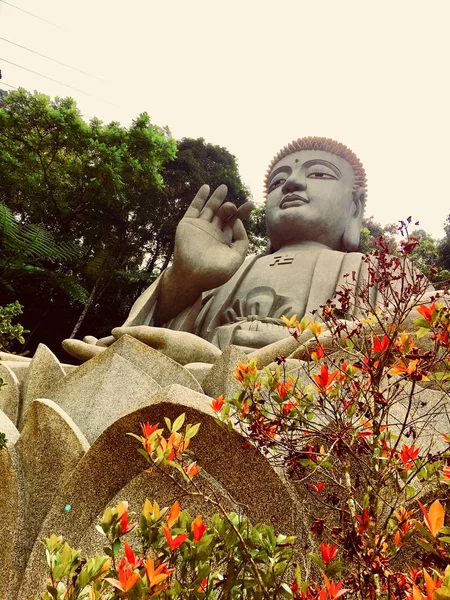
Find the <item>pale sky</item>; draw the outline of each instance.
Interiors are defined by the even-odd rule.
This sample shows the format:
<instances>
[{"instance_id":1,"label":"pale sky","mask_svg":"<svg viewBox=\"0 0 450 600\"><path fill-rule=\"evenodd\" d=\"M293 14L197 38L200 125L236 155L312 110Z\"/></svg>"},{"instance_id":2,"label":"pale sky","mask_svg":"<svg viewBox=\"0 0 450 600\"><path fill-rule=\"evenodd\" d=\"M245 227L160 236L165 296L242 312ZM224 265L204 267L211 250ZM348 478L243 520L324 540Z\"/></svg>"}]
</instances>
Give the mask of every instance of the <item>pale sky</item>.
<instances>
[{"instance_id":1,"label":"pale sky","mask_svg":"<svg viewBox=\"0 0 450 600\"><path fill-rule=\"evenodd\" d=\"M368 173L369 191L366 213L384 224L411 217L436 238L443 237L443 224L450 212L450 195L444 184L450 176L450 142L449 43L450 0L287 0L283 2L260 0L130 0L121 3L114 0L0 0L0 50L1 88L9 89L4 83L54 95L74 97L85 118L96 116L106 121L116 120L128 125L140 112L147 111L155 125L168 126L175 138L198 137L227 148L237 159L243 181L249 186L256 201L263 201L262 183L267 166L279 149L293 139L309 135L331 137L350 147L360 158ZM73 71L8 43L5 39L68 64L104 81ZM6 63L7 60L89 93L99 100ZM22 11L29 11L51 23L36 18Z\"/></svg>"}]
</instances>

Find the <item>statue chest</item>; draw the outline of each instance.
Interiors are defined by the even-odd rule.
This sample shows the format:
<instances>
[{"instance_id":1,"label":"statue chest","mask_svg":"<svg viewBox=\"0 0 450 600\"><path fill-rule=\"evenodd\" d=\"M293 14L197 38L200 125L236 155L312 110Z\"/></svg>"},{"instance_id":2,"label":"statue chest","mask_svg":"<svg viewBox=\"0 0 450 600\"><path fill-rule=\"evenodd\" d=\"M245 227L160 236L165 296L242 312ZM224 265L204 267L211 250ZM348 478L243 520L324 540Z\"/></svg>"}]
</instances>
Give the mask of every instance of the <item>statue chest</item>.
<instances>
[{"instance_id":1,"label":"statue chest","mask_svg":"<svg viewBox=\"0 0 450 600\"><path fill-rule=\"evenodd\" d=\"M230 344L236 345L249 352L290 335L280 317L296 314L299 319L308 311L312 291L317 300L316 309L335 293L336 276L324 272L323 265L318 268L318 258L324 251L315 248L288 252L281 252L259 257L250 265L246 267L224 286L220 290L205 309L199 334L223 349ZM333 254L343 255L330 251Z\"/></svg>"}]
</instances>

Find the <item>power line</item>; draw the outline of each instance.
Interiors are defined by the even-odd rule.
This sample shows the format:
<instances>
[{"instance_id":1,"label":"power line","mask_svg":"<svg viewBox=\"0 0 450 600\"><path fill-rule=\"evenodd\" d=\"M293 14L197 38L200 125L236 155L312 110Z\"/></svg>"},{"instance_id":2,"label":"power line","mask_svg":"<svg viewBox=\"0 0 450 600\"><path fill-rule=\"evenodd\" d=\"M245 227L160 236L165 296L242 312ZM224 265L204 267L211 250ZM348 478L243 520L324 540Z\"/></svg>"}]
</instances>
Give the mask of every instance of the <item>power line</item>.
<instances>
[{"instance_id":1,"label":"power line","mask_svg":"<svg viewBox=\"0 0 450 600\"><path fill-rule=\"evenodd\" d=\"M33 70L8 60L0 57L0 59L7 63L39 76L46 79L64 86L70 89L86 95L98 100L105 102L120 109L118 105L111 102L102 98L100 98L94 95L84 91L80 89L47 76L37 72Z\"/></svg>"},{"instance_id":2,"label":"power line","mask_svg":"<svg viewBox=\"0 0 450 600\"><path fill-rule=\"evenodd\" d=\"M68 32L68 30L54 23L35 14L31 12L21 8L5 0L0 0L0 2L2 2L7 5L12 7L22 12L32 16L40 20L60 29L64 31Z\"/></svg>"},{"instance_id":3,"label":"power line","mask_svg":"<svg viewBox=\"0 0 450 600\"><path fill-rule=\"evenodd\" d=\"M109 83L99 77L94 75L92 75L82 70L67 64L29 48L12 41L0 36L0 40L2 40L10 44L14 45L18 47L26 50L32 53L63 66L78 72L85 75L99 80L105 83Z\"/></svg>"},{"instance_id":4,"label":"power line","mask_svg":"<svg viewBox=\"0 0 450 600\"><path fill-rule=\"evenodd\" d=\"M17 90L18 88L17 87L7 83L2 80L0 81L0 85L4 85L10 88L15 89Z\"/></svg>"}]
</instances>

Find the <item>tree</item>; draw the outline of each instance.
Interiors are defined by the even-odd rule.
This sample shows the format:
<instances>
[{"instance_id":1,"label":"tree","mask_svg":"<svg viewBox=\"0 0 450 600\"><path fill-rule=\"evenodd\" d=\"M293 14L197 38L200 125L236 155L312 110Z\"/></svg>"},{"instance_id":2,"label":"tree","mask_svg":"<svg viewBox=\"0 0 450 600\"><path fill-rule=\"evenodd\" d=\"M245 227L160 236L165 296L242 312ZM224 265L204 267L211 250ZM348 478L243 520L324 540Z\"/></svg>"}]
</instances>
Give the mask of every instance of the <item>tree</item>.
<instances>
[{"instance_id":1,"label":"tree","mask_svg":"<svg viewBox=\"0 0 450 600\"><path fill-rule=\"evenodd\" d=\"M151 124L149 116L143 112L128 129L114 123L105 125L95 118L88 124L81 117L74 101L70 98L52 100L43 94L31 94L21 89L2 98L0 106L0 168L2 175L0 186L0 200L5 203L21 223L40 225L53 235L57 243L75 242L80 250L80 258L70 266L72 273L87 289L89 294L77 324L79 326L89 307L99 302L108 287L122 287L140 275L140 266L153 243L154 199L163 182L160 171L164 162L175 157L176 145L168 130ZM67 336L77 320L74 316L80 305L72 299L62 315L52 309L52 320L58 315L62 321L58 337ZM126 306L116 306L115 324L121 321L121 314L126 313L130 303L129 297ZM48 305L48 296L36 300ZM24 297L22 304L29 305Z\"/></svg>"},{"instance_id":2,"label":"tree","mask_svg":"<svg viewBox=\"0 0 450 600\"><path fill-rule=\"evenodd\" d=\"M241 180L235 157L223 147L206 143L202 138L180 140L176 157L176 144L167 129L151 124L149 116L143 112L128 129L115 122L105 125L96 118L87 123L81 117L74 100L70 98L51 98L36 92L32 94L21 89L0 97L0 202L7 206L16 223L22 226L38 226L50 236L56 245L72 243L78 247L77 257L65 262L61 260L37 264L32 278L21 279L20 287L14 283L7 292L7 302L18 298L25 307L23 322L32 332L29 350L33 350L38 338L56 350L62 338L94 332L102 336L123 321L135 298L171 261L176 226L199 187L207 181L213 188L224 182L229 187L229 197L239 205L247 200L249 192ZM56 284L69 278L86 292L83 298Z\"/></svg>"},{"instance_id":3,"label":"tree","mask_svg":"<svg viewBox=\"0 0 450 600\"><path fill-rule=\"evenodd\" d=\"M374 216L363 218L360 242L358 251L368 254L377 248L373 241L378 238L383 237L384 241L389 249L390 253L396 254L398 248L395 236L398 232L398 226L394 223L382 226L380 223L374 221Z\"/></svg>"}]
</instances>

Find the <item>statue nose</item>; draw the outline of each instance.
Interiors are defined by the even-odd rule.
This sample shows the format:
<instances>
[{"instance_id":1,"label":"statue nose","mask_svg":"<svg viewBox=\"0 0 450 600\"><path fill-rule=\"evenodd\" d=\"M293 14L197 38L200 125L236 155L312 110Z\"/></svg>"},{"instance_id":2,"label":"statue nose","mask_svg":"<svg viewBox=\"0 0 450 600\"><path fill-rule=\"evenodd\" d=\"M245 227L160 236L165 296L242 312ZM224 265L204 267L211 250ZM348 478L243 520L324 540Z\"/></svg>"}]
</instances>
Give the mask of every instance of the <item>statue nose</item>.
<instances>
[{"instance_id":1,"label":"statue nose","mask_svg":"<svg viewBox=\"0 0 450 600\"><path fill-rule=\"evenodd\" d=\"M290 177L288 177L283 185L282 190L284 194L291 192L298 191L304 191L307 187L306 180L304 177L292 174Z\"/></svg>"}]
</instances>

